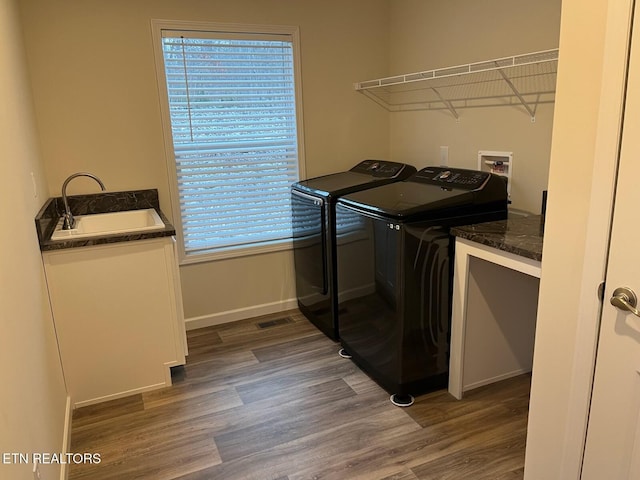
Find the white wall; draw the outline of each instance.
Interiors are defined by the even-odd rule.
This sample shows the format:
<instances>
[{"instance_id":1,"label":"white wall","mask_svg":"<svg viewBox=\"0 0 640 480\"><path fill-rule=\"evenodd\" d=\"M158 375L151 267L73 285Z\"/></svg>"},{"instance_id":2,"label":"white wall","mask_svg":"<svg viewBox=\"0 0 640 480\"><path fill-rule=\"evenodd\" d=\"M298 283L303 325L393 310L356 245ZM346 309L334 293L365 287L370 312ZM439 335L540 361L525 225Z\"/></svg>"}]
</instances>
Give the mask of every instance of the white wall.
<instances>
[{"instance_id":1,"label":"white wall","mask_svg":"<svg viewBox=\"0 0 640 480\"><path fill-rule=\"evenodd\" d=\"M467 0L393 0L391 4L391 28L390 75L415 72L476 62L549 49L558 47L560 12L560 0L485 0L481 2L471 2ZM449 166L477 169L477 155L479 150L513 151L514 155L511 194L513 207L539 213L541 202L541 193L547 186L552 127L553 105L545 104L538 107L534 124L523 107L503 107L459 109L459 122L447 110L437 111L403 112L391 114L391 156L398 160L411 162L418 167L440 163L440 146L449 146Z\"/></svg>"},{"instance_id":2,"label":"white wall","mask_svg":"<svg viewBox=\"0 0 640 480\"><path fill-rule=\"evenodd\" d=\"M232 0L138 0L134 1L72 0L22 0L20 4L44 162L50 191L57 196L63 180L75 171L89 171L101 177L109 190L159 188L162 211L170 216L169 190L150 28L151 18L258 24L295 25L300 27L306 162L306 176L311 177L347 169L366 157L388 158L388 115L353 90L353 83L386 70L388 63L388 0ZM201 318L241 310L251 316L255 305L277 305L295 297L291 252L278 253L181 267L186 318ZM70 193L95 192L96 184L80 179L70 185Z\"/></svg>"},{"instance_id":3,"label":"white wall","mask_svg":"<svg viewBox=\"0 0 640 480\"><path fill-rule=\"evenodd\" d=\"M65 422L66 393L46 290L41 259L33 218L48 195L48 191L39 155L28 79L25 68L22 34L14 0L0 0L0 124L0 155L2 166L0 178L0 223L3 227L0 255L0 364L2 368L2 387L0 395L0 453L14 453L61 452L63 448L63 433ZM32 480L31 465L8 465L0 462L0 479ZM59 466L43 465L41 471L43 480L59 478ZM36 198L31 176L32 172L35 178Z\"/></svg>"}]
</instances>

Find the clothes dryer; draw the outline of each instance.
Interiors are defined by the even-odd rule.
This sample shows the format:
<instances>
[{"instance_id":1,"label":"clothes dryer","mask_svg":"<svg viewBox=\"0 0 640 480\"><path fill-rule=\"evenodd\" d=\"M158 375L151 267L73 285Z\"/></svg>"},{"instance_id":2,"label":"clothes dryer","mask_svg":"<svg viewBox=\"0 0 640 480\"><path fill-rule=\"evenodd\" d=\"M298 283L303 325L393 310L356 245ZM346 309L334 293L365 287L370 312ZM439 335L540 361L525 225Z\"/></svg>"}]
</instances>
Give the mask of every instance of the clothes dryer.
<instances>
[{"instance_id":1,"label":"clothes dryer","mask_svg":"<svg viewBox=\"0 0 640 480\"><path fill-rule=\"evenodd\" d=\"M339 339L339 331L337 315L337 288L335 275L336 263L335 232L336 227L335 210L336 201L340 196L406 179L417 171L415 167L401 163L369 159L359 163L348 171L313 178L294 183L291 188L292 216L297 302L302 313L323 332L329 337L335 340ZM343 221L348 223L355 221L352 215L343 215Z\"/></svg>"}]
</instances>

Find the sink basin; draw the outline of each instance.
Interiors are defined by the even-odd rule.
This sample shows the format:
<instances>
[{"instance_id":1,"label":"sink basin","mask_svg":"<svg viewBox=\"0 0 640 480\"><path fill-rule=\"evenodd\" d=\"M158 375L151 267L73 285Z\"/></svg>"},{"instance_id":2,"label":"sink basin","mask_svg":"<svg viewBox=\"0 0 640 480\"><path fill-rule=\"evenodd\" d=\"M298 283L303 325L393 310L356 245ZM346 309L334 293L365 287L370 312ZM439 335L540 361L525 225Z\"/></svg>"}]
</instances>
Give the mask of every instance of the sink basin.
<instances>
[{"instance_id":1,"label":"sink basin","mask_svg":"<svg viewBox=\"0 0 640 480\"><path fill-rule=\"evenodd\" d=\"M63 218L60 219L51 237L52 240L67 240L79 238L109 235L113 234L130 233L152 230L162 229L166 226L157 213L155 209L130 210L98 214L82 215L75 216L75 228L70 230L62 230Z\"/></svg>"}]
</instances>

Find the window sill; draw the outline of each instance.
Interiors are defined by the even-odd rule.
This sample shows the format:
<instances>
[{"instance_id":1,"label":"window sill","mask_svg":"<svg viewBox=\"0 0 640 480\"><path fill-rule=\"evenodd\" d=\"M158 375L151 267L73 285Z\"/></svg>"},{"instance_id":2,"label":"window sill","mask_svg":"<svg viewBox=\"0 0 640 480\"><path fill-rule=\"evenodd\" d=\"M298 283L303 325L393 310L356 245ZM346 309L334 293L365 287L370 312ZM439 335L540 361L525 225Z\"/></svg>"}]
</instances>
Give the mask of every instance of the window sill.
<instances>
[{"instance_id":1,"label":"window sill","mask_svg":"<svg viewBox=\"0 0 640 480\"><path fill-rule=\"evenodd\" d=\"M203 251L199 253L185 254L182 252L179 265L189 265L250 256L258 255L291 250L294 248L291 240L284 241L275 241L270 243L266 243L258 246L247 246L229 247L224 249L220 249L208 251Z\"/></svg>"}]
</instances>

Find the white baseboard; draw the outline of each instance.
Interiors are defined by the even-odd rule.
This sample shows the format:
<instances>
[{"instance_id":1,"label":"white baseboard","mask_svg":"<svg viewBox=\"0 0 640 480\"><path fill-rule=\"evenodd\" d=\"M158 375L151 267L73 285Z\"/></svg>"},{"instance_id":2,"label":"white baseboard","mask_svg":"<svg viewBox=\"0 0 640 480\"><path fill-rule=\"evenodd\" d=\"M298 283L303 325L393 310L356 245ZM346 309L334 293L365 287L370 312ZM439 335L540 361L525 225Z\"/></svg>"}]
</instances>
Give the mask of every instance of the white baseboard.
<instances>
[{"instance_id":1,"label":"white baseboard","mask_svg":"<svg viewBox=\"0 0 640 480\"><path fill-rule=\"evenodd\" d=\"M192 330L212 326L274 313L282 312L297 308L297 298L252 306L218 313L185 319L186 330Z\"/></svg>"},{"instance_id":2,"label":"white baseboard","mask_svg":"<svg viewBox=\"0 0 640 480\"><path fill-rule=\"evenodd\" d=\"M65 411L65 415L61 453L70 453L71 436L71 432L73 411L73 406L71 396L67 395ZM67 463L62 463L60 473L60 480L67 480L68 478L69 472L67 467Z\"/></svg>"},{"instance_id":3,"label":"white baseboard","mask_svg":"<svg viewBox=\"0 0 640 480\"><path fill-rule=\"evenodd\" d=\"M91 405L118 399L137 394L151 391L163 388L171 385L171 383L168 384L164 383L157 383L129 390L90 399L78 402L75 403L74 408L80 408Z\"/></svg>"},{"instance_id":4,"label":"white baseboard","mask_svg":"<svg viewBox=\"0 0 640 480\"><path fill-rule=\"evenodd\" d=\"M515 370L489 378L485 379L463 386L463 392L464 392L487 385L504 380L527 373L532 372L530 367Z\"/></svg>"}]
</instances>

